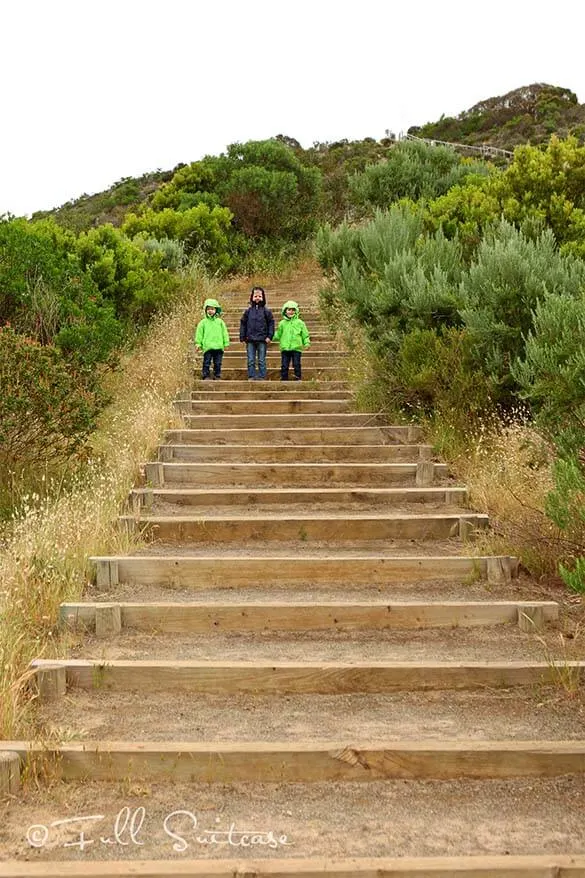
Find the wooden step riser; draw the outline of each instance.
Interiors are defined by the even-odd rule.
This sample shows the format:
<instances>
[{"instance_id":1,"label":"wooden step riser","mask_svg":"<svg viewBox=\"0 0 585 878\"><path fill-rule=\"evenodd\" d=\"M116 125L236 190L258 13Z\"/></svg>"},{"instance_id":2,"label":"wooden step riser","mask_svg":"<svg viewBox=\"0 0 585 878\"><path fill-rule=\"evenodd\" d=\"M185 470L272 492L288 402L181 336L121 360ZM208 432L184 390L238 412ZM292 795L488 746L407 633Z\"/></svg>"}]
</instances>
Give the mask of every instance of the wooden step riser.
<instances>
[{"instance_id":1,"label":"wooden step riser","mask_svg":"<svg viewBox=\"0 0 585 878\"><path fill-rule=\"evenodd\" d=\"M482 557L478 556L354 557L342 557L335 555L328 557L248 557L237 554L232 557L206 556L182 556L178 553L173 556L120 556L93 558L97 588L108 590L120 583L190 589L225 588L254 588L322 586L344 589L359 585L372 586L420 582L421 590L425 590L425 580L462 582L468 579L487 579L496 583L509 580L517 575L517 560L506 556Z\"/></svg>"},{"instance_id":2,"label":"wooden step riser","mask_svg":"<svg viewBox=\"0 0 585 878\"><path fill-rule=\"evenodd\" d=\"M189 392L196 393L201 390L210 393L233 391L243 392L252 391L273 391L280 395L285 393L295 395L300 392L319 391L341 391L348 392L348 383L343 381L328 380L324 381L314 380L304 380L300 382L281 382L278 375L273 380L255 383L247 380L247 376L239 380L226 380L224 376L220 382L204 381L197 376L193 382L193 389ZM179 393L177 398L183 395Z\"/></svg>"},{"instance_id":3,"label":"wooden step riser","mask_svg":"<svg viewBox=\"0 0 585 878\"><path fill-rule=\"evenodd\" d=\"M357 427L378 426L383 428L385 419L380 415L348 413L350 414L298 414L274 414L276 415L250 414L218 415L184 415L185 426L189 429L224 429L229 430L254 428L258 429L307 428L332 428L345 429Z\"/></svg>"},{"instance_id":4,"label":"wooden step riser","mask_svg":"<svg viewBox=\"0 0 585 878\"><path fill-rule=\"evenodd\" d=\"M271 782L361 782L396 779L494 779L530 777L553 777L583 772L585 768L585 743L577 741L566 744L522 742L456 743L415 743L408 745L394 742L378 745L350 746L337 742L326 744L189 744L142 743L134 744L100 742L57 746L28 745L22 742L7 742L8 747L24 759L32 752L48 763L53 761L55 773L63 780L150 780L201 783Z\"/></svg>"},{"instance_id":5,"label":"wooden step riser","mask_svg":"<svg viewBox=\"0 0 585 878\"><path fill-rule=\"evenodd\" d=\"M345 380L348 372L346 365L340 365L339 367L323 366L306 366L303 361L301 370L302 376L302 380L307 381L317 380L322 381L332 380L337 382ZM227 381L239 380L241 381L248 379L247 368L243 367L233 367L228 364L225 368L222 364L221 377ZM270 381L276 381L280 379L280 365L276 366L269 365L267 369L267 379ZM291 383L293 380L293 370L291 365L289 372L289 376ZM201 373L197 369L198 377Z\"/></svg>"},{"instance_id":6,"label":"wooden step riser","mask_svg":"<svg viewBox=\"0 0 585 878\"><path fill-rule=\"evenodd\" d=\"M296 400L335 400L353 402L353 397L349 392L332 390L331 391L298 389L298 382L294 392L284 394L278 390L263 390L259 389L251 390L226 391L222 390L208 391L193 391L190 395L190 400L196 402L211 401L232 400L236 397L243 402L248 402L258 400L285 400L289 398ZM254 385L250 382L249 386L262 387L263 384ZM224 387L217 384L213 387ZM182 399L179 401L184 402L189 400ZM203 386L207 387L207 383Z\"/></svg>"},{"instance_id":7,"label":"wooden step riser","mask_svg":"<svg viewBox=\"0 0 585 878\"><path fill-rule=\"evenodd\" d=\"M302 358L302 373L307 369L317 370L324 368L328 370L329 374L337 369L347 371L348 361L346 358L313 357L305 353ZM225 369L244 369L248 378L246 361L241 354L237 357L224 357L223 360L221 373L222 377ZM280 378L281 361L280 357L275 356L267 358L267 372L275 373L277 370ZM292 381L293 370L291 365L289 374Z\"/></svg>"},{"instance_id":8,"label":"wooden step riser","mask_svg":"<svg viewBox=\"0 0 585 878\"><path fill-rule=\"evenodd\" d=\"M233 400L174 402L175 407L184 415L199 415L204 414L214 417L218 415L275 414L321 414L325 415L350 412L353 407L351 401L337 400L312 400Z\"/></svg>"},{"instance_id":9,"label":"wooden step riser","mask_svg":"<svg viewBox=\"0 0 585 878\"><path fill-rule=\"evenodd\" d=\"M331 486L389 486L393 484L414 485L417 478L417 464L410 463L350 464L269 464L173 463L156 462L146 464L146 479L149 486L180 485L198 487L219 487L244 486L269 487L283 485L306 488L318 485ZM442 464L433 464L434 480L447 476L447 467ZM431 486L432 481L421 486Z\"/></svg>"},{"instance_id":10,"label":"wooden step riser","mask_svg":"<svg viewBox=\"0 0 585 878\"><path fill-rule=\"evenodd\" d=\"M121 517L120 522L132 532L138 532L148 539L159 539L170 542L185 541L193 543L228 543L258 540L279 542L286 541L297 541L302 544L318 541L378 541L411 539L424 540L441 540L460 537L472 538L474 531L487 527L487 517L468 515L464 516L409 517L390 519L372 517L368 518L310 519L292 517L288 519L197 519L181 521L171 517L152 521L127 516Z\"/></svg>"},{"instance_id":11,"label":"wooden step riser","mask_svg":"<svg viewBox=\"0 0 585 878\"><path fill-rule=\"evenodd\" d=\"M208 444L218 447L229 445L264 445L268 444L291 445L375 445L410 444L419 441L422 432L416 427L372 427L347 428L333 427L323 429L318 427L302 428L266 428L226 429L222 430L209 428L203 429L179 429L165 431L165 444L193 444L197 445Z\"/></svg>"},{"instance_id":12,"label":"wooden step riser","mask_svg":"<svg viewBox=\"0 0 585 878\"><path fill-rule=\"evenodd\" d=\"M84 627L96 632L96 610L99 615L98 636L103 631L110 637L114 626L104 626L102 620L108 617L117 618L119 609L120 628L166 633L197 633L279 631L351 631L492 626L518 623L519 613L539 618L539 626L558 620L558 605L553 602L492 602L401 603L357 604L338 603L282 604L155 604L129 604L66 603L61 605L60 616L62 623L70 627Z\"/></svg>"},{"instance_id":13,"label":"wooden step riser","mask_svg":"<svg viewBox=\"0 0 585 878\"><path fill-rule=\"evenodd\" d=\"M160 445L158 452L158 460L166 462L196 462L201 461L220 462L268 462L272 463L333 462L357 463L374 462L414 462L431 457L432 447L427 445L349 446L257 446L167 445Z\"/></svg>"},{"instance_id":14,"label":"wooden step riser","mask_svg":"<svg viewBox=\"0 0 585 878\"><path fill-rule=\"evenodd\" d=\"M350 355L347 351L337 349L330 345L322 344L324 345L312 346L302 353L303 362L312 358L318 361L323 361L323 365L327 365L326 360L331 360L331 366L338 361L340 362L347 359ZM231 346L224 351L223 362L225 363L231 360L235 359L247 365L247 356L245 346L241 344L241 347ZM274 360L280 364L281 357L281 353L280 349L274 346L269 346L266 355L267 361Z\"/></svg>"},{"instance_id":15,"label":"wooden step riser","mask_svg":"<svg viewBox=\"0 0 585 878\"><path fill-rule=\"evenodd\" d=\"M160 502L175 505L179 508L186 507L212 506L216 507L271 506L275 504L284 507L292 501L306 504L308 509L314 503L328 502L342 505L349 504L358 508L363 505L392 507L397 504L416 503L425 505L429 503L465 506L467 502L467 488L454 488L336 489L272 489L256 490L242 489L238 490L156 489L135 489L130 494L130 507L134 510L151 508L153 503Z\"/></svg>"},{"instance_id":16,"label":"wooden step riser","mask_svg":"<svg viewBox=\"0 0 585 878\"><path fill-rule=\"evenodd\" d=\"M262 878L585 878L585 855L513 855L503 856L482 854L478 856L442 857L366 857L343 860L311 857L278 859L273 857L244 861L235 859L167 860L147 861L137 860L41 862L12 861L3 865L2 878L238 878L262 876Z\"/></svg>"},{"instance_id":17,"label":"wooden step riser","mask_svg":"<svg viewBox=\"0 0 585 878\"><path fill-rule=\"evenodd\" d=\"M165 661L97 660L74 659L55 661L34 660L31 667L41 673L65 674L66 687L92 690L145 692L179 690L210 695L226 695L244 693L275 695L292 694L324 694L337 695L353 693L376 694L409 691L464 690L548 685L558 681L559 668L564 672L570 671L576 686L583 678L584 662L568 662L558 667L546 662L421 662L417 663L397 662L352 663L330 662L274 662L260 661L238 662Z\"/></svg>"}]
</instances>

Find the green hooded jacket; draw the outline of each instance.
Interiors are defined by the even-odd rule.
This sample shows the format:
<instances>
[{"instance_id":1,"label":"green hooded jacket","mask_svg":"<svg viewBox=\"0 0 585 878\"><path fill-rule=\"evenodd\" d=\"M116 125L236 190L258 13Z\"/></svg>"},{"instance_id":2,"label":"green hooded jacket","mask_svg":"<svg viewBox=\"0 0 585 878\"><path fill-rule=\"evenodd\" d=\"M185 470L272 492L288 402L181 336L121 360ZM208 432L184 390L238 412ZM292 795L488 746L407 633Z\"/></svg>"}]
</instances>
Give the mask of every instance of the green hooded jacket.
<instances>
[{"instance_id":1,"label":"green hooded jacket","mask_svg":"<svg viewBox=\"0 0 585 878\"><path fill-rule=\"evenodd\" d=\"M195 336L195 344L205 352L208 350L222 350L229 346L229 335L226 324L221 317L221 307L217 300L213 299L206 299L203 308L205 317L197 324ZM207 316L206 311L207 307L216 307L216 312L213 317Z\"/></svg>"},{"instance_id":2,"label":"green hooded jacket","mask_svg":"<svg viewBox=\"0 0 585 878\"><path fill-rule=\"evenodd\" d=\"M302 351L310 346L310 337L305 323L299 318L299 305L294 301L290 300L285 302L281 310L284 319L279 322L277 329L273 337L274 342L279 341L280 350L291 351L289 350ZM295 308L295 314L290 318L287 317L285 311L290 308Z\"/></svg>"}]
</instances>

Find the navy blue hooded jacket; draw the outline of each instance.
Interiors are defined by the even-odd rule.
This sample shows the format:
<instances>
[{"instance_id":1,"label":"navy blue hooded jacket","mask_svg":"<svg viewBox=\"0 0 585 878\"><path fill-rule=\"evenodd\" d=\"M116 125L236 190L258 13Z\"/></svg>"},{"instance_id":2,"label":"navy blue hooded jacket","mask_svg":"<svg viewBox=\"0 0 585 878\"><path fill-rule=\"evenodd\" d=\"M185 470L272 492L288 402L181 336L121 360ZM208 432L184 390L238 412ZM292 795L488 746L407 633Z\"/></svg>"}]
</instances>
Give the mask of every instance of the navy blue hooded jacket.
<instances>
[{"instance_id":1,"label":"navy blue hooded jacket","mask_svg":"<svg viewBox=\"0 0 585 878\"><path fill-rule=\"evenodd\" d=\"M263 341L267 338L272 339L275 329L275 324L273 315L271 310L266 307L266 299L264 291L260 288L256 287L252 292L250 296L250 307L246 309L241 318L240 325L240 341ZM259 303L252 302L253 292L259 289L262 291L262 301Z\"/></svg>"}]
</instances>

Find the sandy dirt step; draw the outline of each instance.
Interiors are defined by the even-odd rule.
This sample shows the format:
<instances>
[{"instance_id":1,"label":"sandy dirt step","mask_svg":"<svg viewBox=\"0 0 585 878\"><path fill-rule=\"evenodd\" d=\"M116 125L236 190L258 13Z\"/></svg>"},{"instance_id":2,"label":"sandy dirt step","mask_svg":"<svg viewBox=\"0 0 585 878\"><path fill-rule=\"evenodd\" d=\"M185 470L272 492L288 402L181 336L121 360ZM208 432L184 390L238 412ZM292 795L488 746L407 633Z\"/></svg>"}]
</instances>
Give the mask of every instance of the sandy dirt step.
<instances>
[{"instance_id":1,"label":"sandy dirt step","mask_svg":"<svg viewBox=\"0 0 585 878\"><path fill-rule=\"evenodd\" d=\"M463 487L449 487L428 488L381 488L347 489L336 488L304 489L232 489L228 488L218 489L136 489L131 492L130 503L132 508L172 509L184 507L211 508L217 511L219 506L244 507L249 511L263 507L274 508L274 504L281 505L288 510L297 508L306 510L309 504L311 509L335 507L341 509L386 506L406 512L428 511L447 511L451 512L466 511L467 489Z\"/></svg>"},{"instance_id":2,"label":"sandy dirt step","mask_svg":"<svg viewBox=\"0 0 585 878\"><path fill-rule=\"evenodd\" d=\"M295 445L224 445L220 447L212 445L176 444L174 445L160 445L158 449L158 459L165 462L212 460L224 462L268 462L273 463L314 462L412 462L424 459L431 459L433 446L420 444L392 445Z\"/></svg>"},{"instance_id":3,"label":"sandy dirt step","mask_svg":"<svg viewBox=\"0 0 585 878\"><path fill-rule=\"evenodd\" d=\"M581 660L585 658L583 644L577 639L562 643L555 630L547 626L541 635L522 633L516 624L495 627L359 630L355 631L312 631L214 632L209 634L177 633L170 637L153 630L149 632L124 629L118 637L106 640L85 633L71 655L77 658L97 660L136 660L230 662L331 663L413 663L412 686L424 684L426 678L423 673L416 670L415 663L475 663L524 662L543 663L546 672L546 660ZM387 679L395 677L400 688L407 688L409 681L399 668L396 673L389 671ZM435 688L441 677L439 669L431 687Z\"/></svg>"},{"instance_id":4,"label":"sandy dirt step","mask_svg":"<svg viewBox=\"0 0 585 878\"><path fill-rule=\"evenodd\" d=\"M394 502L392 496L388 496L358 501L348 500L342 504L326 498L323 500L310 498L284 501L287 517L306 514L347 515L358 511L373 515L381 511L402 515L431 514L443 514L464 516L470 512L468 508L451 504L426 502L413 503L409 502ZM264 502L264 498L259 498L260 502L239 503L235 491L232 495L234 502L224 495L218 503L213 503L211 496L207 496L207 504L200 502L191 503L192 497L182 498L180 490L168 496L169 502L155 497L151 506L146 507L138 505L129 509L133 512L139 512L142 516L147 509L147 514L170 516L189 514L191 510L197 515L212 517L224 512L231 517L268 517L277 509L281 511L276 501ZM201 492L198 499L202 501ZM144 500L143 493L139 499Z\"/></svg>"},{"instance_id":5,"label":"sandy dirt step","mask_svg":"<svg viewBox=\"0 0 585 878\"><path fill-rule=\"evenodd\" d=\"M207 516L194 512L166 516L144 513L139 517L122 515L118 521L130 532L139 533L145 539L171 541L230 543L244 540L283 541L298 541L303 544L328 540L352 543L361 540L386 542L393 539L442 540L455 537L471 541L477 532L488 528L488 516L469 512L450 514L445 512L409 514L389 513L379 510L374 512L306 513L271 512L268 516L258 513L248 516L232 515L227 511Z\"/></svg>"},{"instance_id":6,"label":"sandy dirt step","mask_svg":"<svg viewBox=\"0 0 585 878\"><path fill-rule=\"evenodd\" d=\"M174 692L151 692L146 699L142 693L71 689L65 698L40 705L37 718L40 739L56 742L71 740L259 741L348 740L373 741L378 740L582 740L585 717L585 700L582 692L575 696L558 687L542 685L534 688L450 691L447 699L444 691L396 692L391 694L293 695L232 694L228 696Z\"/></svg>"},{"instance_id":7,"label":"sandy dirt step","mask_svg":"<svg viewBox=\"0 0 585 878\"><path fill-rule=\"evenodd\" d=\"M515 601L522 602L539 600L559 602L566 596L558 590L540 589L532 583L520 578L496 585L482 580L471 581L427 580L422 579L414 582L377 583L352 584L351 580L334 587L322 583L300 582L293 586L258 582L252 587L202 587L196 590L191 588L121 582L109 589L90 586L86 589L86 599L90 601L109 602L116 601L141 602L178 601L193 603L204 603L214 601L236 603L280 601L309 602L329 601L337 604L368 600L383 601L390 603L398 601ZM562 615L579 613L580 605L569 605L561 602Z\"/></svg>"},{"instance_id":8,"label":"sandy dirt step","mask_svg":"<svg viewBox=\"0 0 585 878\"><path fill-rule=\"evenodd\" d=\"M204 858L204 863L231 855L241 861L262 859L268 869L272 857L434 857L447 853L481 857L486 877L487 855L500 854L511 867L514 854L583 854L585 850L585 788L581 776L567 776L563 778L467 781L394 781L334 784L233 784L229 785L138 783L123 779L115 784L88 782L81 784L55 783L48 792L31 785L12 803L0 824L0 859L34 860L33 864L61 860L77 861L77 867L95 860L173 858L176 869L184 866L185 858ZM134 844L126 830L121 844L103 844L100 838L115 840L115 820L120 811L126 808L144 818ZM241 847L239 832L272 832L279 841L275 849L259 846ZM236 847L208 843L212 833L224 841L231 826ZM99 820L53 826L54 821L92 815L100 816ZM36 824L39 847L33 850L27 840L27 830ZM79 841L82 828L88 845L63 847ZM544 873L546 877L572 874L555 870ZM436 869L420 873L419 878L437 876ZM522 878L540 878L539 873L527 872ZM459 874L439 871L440 878ZM404 871L396 871L397 878L405 878ZM507 871L504 878L519 875Z\"/></svg>"},{"instance_id":9,"label":"sandy dirt step","mask_svg":"<svg viewBox=\"0 0 585 878\"><path fill-rule=\"evenodd\" d=\"M194 429L174 429L165 432L166 443L183 444L212 444L213 446L275 443L294 446L307 444L344 445L372 444L381 445L417 443L420 439L420 431L417 427L395 426L386 426L382 427L369 425L365 427L356 427L345 429L334 427L253 428L220 430L209 427Z\"/></svg>"},{"instance_id":10,"label":"sandy dirt step","mask_svg":"<svg viewBox=\"0 0 585 878\"><path fill-rule=\"evenodd\" d=\"M371 630L390 628L466 627L518 623L521 613L532 622L535 632L548 623L558 621L558 605L554 602L517 602L472 601L450 602L431 601L389 602L384 601L330 602L315 600L302 602L289 599L285 601L250 601L238 604L233 601L186 602L112 602L111 606L100 602L67 602L60 605L60 620L69 627L91 629L99 636L111 637L127 628L165 633L186 632L242 631Z\"/></svg>"}]
</instances>

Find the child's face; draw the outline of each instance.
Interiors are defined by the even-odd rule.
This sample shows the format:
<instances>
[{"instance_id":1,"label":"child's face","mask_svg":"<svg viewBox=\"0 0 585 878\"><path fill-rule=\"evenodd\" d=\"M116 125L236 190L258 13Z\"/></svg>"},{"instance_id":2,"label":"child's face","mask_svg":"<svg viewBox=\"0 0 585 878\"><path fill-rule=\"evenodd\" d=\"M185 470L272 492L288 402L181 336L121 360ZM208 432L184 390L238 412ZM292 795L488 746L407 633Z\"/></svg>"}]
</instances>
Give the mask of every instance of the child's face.
<instances>
[{"instance_id":1,"label":"child's face","mask_svg":"<svg viewBox=\"0 0 585 878\"><path fill-rule=\"evenodd\" d=\"M216 313L216 308L211 306L206 307L206 312L207 316L211 317L215 315Z\"/></svg>"},{"instance_id":2,"label":"child's face","mask_svg":"<svg viewBox=\"0 0 585 878\"><path fill-rule=\"evenodd\" d=\"M290 318L295 314L295 309L293 308L287 308L285 311L286 316Z\"/></svg>"},{"instance_id":3,"label":"child's face","mask_svg":"<svg viewBox=\"0 0 585 878\"><path fill-rule=\"evenodd\" d=\"M252 301L255 302L262 302L263 297L261 292L259 291L254 291L252 295Z\"/></svg>"}]
</instances>

